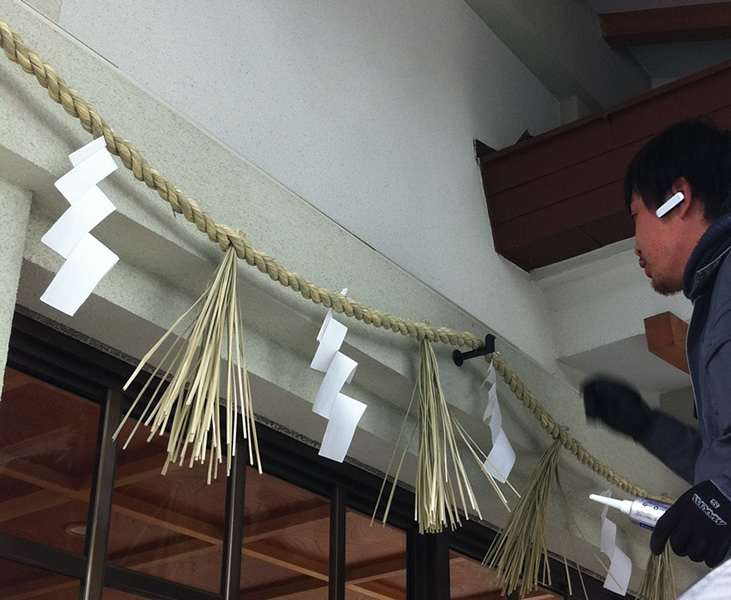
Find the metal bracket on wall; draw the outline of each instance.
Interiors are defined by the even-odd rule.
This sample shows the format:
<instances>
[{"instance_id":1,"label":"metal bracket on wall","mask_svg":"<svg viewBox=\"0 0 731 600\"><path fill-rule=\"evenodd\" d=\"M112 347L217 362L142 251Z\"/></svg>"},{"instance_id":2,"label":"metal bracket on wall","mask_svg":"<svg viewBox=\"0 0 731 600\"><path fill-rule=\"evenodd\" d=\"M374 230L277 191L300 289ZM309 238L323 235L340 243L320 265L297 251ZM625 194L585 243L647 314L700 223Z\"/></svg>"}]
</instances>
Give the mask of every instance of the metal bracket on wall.
<instances>
[{"instance_id":1,"label":"metal bracket on wall","mask_svg":"<svg viewBox=\"0 0 731 600\"><path fill-rule=\"evenodd\" d=\"M478 349L466 352L462 352L458 350L453 350L452 357L456 366L461 366L465 360L493 353L495 350L495 335L488 334L485 338L485 345Z\"/></svg>"}]
</instances>

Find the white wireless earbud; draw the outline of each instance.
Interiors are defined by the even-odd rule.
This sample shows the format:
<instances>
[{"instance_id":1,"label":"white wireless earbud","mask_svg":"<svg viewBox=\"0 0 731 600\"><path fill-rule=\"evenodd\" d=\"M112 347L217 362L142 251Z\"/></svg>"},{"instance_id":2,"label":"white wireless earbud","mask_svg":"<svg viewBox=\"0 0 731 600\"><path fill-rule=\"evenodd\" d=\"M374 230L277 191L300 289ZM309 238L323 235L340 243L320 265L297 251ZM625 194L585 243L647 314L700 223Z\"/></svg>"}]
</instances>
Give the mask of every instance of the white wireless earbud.
<instances>
[{"instance_id":1,"label":"white wireless earbud","mask_svg":"<svg viewBox=\"0 0 731 600\"><path fill-rule=\"evenodd\" d=\"M664 216L671 210L678 205L684 200L684 196L682 192L678 192L671 197L656 210L656 215L659 219Z\"/></svg>"}]
</instances>

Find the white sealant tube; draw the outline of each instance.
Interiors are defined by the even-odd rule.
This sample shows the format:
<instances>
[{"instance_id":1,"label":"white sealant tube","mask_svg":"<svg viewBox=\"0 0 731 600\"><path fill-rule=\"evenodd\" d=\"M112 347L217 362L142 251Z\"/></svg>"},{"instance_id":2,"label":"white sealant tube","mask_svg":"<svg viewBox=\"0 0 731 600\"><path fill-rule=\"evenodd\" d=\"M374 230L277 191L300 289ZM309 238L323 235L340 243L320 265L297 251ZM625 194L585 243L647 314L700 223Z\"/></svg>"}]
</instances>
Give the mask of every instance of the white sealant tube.
<instances>
[{"instance_id":1,"label":"white sealant tube","mask_svg":"<svg viewBox=\"0 0 731 600\"><path fill-rule=\"evenodd\" d=\"M642 497L638 497L634 500L621 500L595 494L590 494L589 498L594 501L615 508L628 515L631 521L646 529L653 530L659 518L663 515L670 505Z\"/></svg>"}]
</instances>

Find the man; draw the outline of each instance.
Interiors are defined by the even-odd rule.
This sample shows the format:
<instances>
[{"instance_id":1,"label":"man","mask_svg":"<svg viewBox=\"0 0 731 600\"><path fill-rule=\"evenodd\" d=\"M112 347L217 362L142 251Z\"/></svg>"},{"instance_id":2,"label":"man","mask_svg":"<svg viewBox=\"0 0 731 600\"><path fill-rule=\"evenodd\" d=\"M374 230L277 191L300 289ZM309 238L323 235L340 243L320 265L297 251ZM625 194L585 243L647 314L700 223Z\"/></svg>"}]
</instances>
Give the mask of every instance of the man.
<instances>
[{"instance_id":1,"label":"man","mask_svg":"<svg viewBox=\"0 0 731 600\"><path fill-rule=\"evenodd\" d=\"M731 251L731 134L706 121L688 120L669 127L640 150L627 169L624 187L625 199L635 223L636 243L635 252L655 291L668 295L682 291L694 304L686 345L699 426L697 430L647 406L636 391L620 381L602 377L592 378L582 386L587 417L600 420L637 441L694 486L681 496L658 522L651 539L652 552L660 554L668 540L674 552L713 567L722 561L731 548Z\"/></svg>"}]
</instances>

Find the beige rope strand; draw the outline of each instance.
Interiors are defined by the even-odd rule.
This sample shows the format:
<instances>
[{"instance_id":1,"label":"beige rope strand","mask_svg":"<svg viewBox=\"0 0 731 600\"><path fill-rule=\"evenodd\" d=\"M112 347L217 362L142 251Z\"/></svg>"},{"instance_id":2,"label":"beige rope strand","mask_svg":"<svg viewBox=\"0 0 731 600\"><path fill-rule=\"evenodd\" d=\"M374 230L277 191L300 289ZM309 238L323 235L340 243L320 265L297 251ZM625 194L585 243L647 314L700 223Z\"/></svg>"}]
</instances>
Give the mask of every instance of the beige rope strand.
<instances>
[{"instance_id":1,"label":"beige rope strand","mask_svg":"<svg viewBox=\"0 0 731 600\"><path fill-rule=\"evenodd\" d=\"M577 441L570 435L567 428L557 423L548 411L543 407L515 374L503 358L494 352L491 356L496 370L503 378L512 392L523 404L549 434L555 439L559 439L563 447L570 452L582 463L604 478L612 484L631 495L649 497L648 492L627 480L610 467L594 457Z\"/></svg>"},{"instance_id":2,"label":"beige rope strand","mask_svg":"<svg viewBox=\"0 0 731 600\"><path fill-rule=\"evenodd\" d=\"M19 36L0 19L0 42L7 58L16 63L27 73L34 75L39 84L48 90L49 96L72 116L78 118L83 128L95 138L104 136L108 150L121 158L123 165L168 203L176 213L181 214L224 251L232 244L237 255L275 281L298 292L305 298L373 326L390 330L412 338L478 349L485 343L469 332L460 332L447 328L432 328L426 324L396 317L370 308L330 290L318 287L299 275L285 268L272 258L252 248L243 233L217 223L192 199L170 183L156 170L151 167L132 143L116 135L93 107L87 104L76 91L68 87L49 65L26 47ZM544 428L580 461L621 489L631 494L647 496L647 491L632 484L587 452L585 448L570 436L566 428L557 424L550 415L536 400L498 354L492 354L495 365L513 392L538 420Z\"/></svg>"},{"instance_id":3,"label":"beige rope strand","mask_svg":"<svg viewBox=\"0 0 731 600\"><path fill-rule=\"evenodd\" d=\"M48 90L49 96L58 103L72 116L78 118L83 128L95 138L104 136L108 150L121 158L123 165L132 172L135 177L157 192L160 197L171 205L174 212L181 214L203 232L224 251L231 245L235 248L237 256L267 275L273 280L298 292L305 298L368 324L393 331L420 341L426 338L430 341L476 349L482 345L482 341L469 332L460 332L447 328L432 328L426 324L396 317L370 308L330 290L318 287L306 279L284 267L271 257L254 249L247 241L244 234L229 227L215 222L195 201L169 182L156 170L151 167L132 143L117 136L94 108L86 103L75 90L69 88L48 64L26 48L19 36L10 30L6 23L0 20L0 35L4 52L10 60L19 64L24 71L35 76L39 84Z\"/></svg>"}]
</instances>

